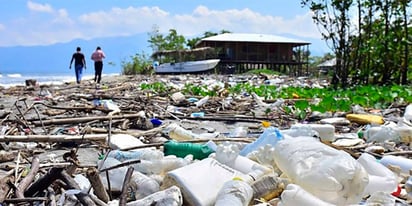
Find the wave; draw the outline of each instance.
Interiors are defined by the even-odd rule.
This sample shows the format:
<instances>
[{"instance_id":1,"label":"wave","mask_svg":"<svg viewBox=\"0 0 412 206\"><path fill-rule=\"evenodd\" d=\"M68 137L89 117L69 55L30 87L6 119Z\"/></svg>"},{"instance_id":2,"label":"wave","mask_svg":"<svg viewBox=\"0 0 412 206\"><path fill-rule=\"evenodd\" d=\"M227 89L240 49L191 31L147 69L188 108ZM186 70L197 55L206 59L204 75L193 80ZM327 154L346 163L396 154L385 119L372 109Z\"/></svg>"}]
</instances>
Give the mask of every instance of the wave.
<instances>
[{"instance_id":1,"label":"wave","mask_svg":"<svg viewBox=\"0 0 412 206\"><path fill-rule=\"evenodd\" d=\"M18 73L13 73L15 74L7 74L7 77L14 78L21 78L22 76L22 75Z\"/></svg>"}]
</instances>

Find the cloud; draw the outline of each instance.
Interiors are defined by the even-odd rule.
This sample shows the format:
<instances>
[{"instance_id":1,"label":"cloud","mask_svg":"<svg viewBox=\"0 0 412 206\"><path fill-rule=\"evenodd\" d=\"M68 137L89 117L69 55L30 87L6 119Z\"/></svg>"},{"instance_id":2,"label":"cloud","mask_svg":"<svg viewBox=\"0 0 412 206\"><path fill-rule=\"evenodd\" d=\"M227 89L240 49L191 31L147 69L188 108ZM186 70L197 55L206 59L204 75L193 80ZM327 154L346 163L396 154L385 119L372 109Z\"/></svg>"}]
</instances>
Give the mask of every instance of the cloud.
<instances>
[{"instance_id":1,"label":"cloud","mask_svg":"<svg viewBox=\"0 0 412 206\"><path fill-rule=\"evenodd\" d=\"M51 13L53 12L53 8L48 4L42 4L36 3L32 1L28 1L27 4L28 9L32 11L39 12Z\"/></svg>"},{"instance_id":2,"label":"cloud","mask_svg":"<svg viewBox=\"0 0 412 206\"><path fill-rule=\"evenodd\" d=\"M3 24L0 24L0 31L4 31L6 28Z\"/></svg>"},{"instance_id":3,"label":"cloud","mask_svg":"<svg viewBox=\"0 0 412 206\"><path fill-rule=\"evenodd\" d=\"M8 22L4 38L0 39L0 46L9 45L44 45L70 41L74 39L89 39L105 37L127 36L142 33L150 33L156 24L162 33L168 33L169 29L175 29L178 33L188 37L200 36L207 31L218 32L224 29L232 32L253 33L259 33L279 35L291 34L297 37L320 38L320 35L316 27L312 22L311 13L302 14L289 19L286 19L278 16L266 15L247 9L212 10L205 6L199 6L190 13L174 14L168 12L158 7L130 7L124 8L114 7L109 10L104 10L82 14L74 18L70 16L69 10L63 9L53 9L49 4L40 4L29 1L27 5L31 11L46 12L49 14L34 18L31 16L19 19L12 22Z\"/></svg>"}]
</instances>

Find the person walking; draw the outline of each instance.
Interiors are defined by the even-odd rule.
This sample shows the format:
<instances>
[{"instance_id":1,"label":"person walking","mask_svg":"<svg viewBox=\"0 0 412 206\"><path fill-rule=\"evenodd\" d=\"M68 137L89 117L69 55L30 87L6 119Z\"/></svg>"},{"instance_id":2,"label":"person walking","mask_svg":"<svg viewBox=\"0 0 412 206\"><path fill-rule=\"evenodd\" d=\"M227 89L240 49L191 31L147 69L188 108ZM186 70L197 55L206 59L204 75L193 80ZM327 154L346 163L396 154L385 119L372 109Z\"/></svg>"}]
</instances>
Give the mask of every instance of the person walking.
<instances>
[{"instance_id":1,"label":"person walking","mask_svg":"<svg viewBox=\"0 0 412 206\"><path fill-rule=\"evenodd\" d=\"M86 68L86 63L84 54L81 52L81 48L77 46L76 51L72 56L72 59L71 59L69 68L70 70L73 62L74 60L75 71L76 77L76 81L79 85L80 83L82 78L83 66L85 70Z\"/></svg>"},{"instance_id":2,"label":"person walking","mask_svg":"<svg viewBox=\"0 0 412 206\"><path fill-rule=\"evenodd\" d=\"M105 54L102 50L101 47L98 46L95 51L92 55L91 58L94 62L95 73L95 77L94 79L95 83L100 84L102 71L103 69L103 59L105 58Z\"/></svg>"}]
</instances>

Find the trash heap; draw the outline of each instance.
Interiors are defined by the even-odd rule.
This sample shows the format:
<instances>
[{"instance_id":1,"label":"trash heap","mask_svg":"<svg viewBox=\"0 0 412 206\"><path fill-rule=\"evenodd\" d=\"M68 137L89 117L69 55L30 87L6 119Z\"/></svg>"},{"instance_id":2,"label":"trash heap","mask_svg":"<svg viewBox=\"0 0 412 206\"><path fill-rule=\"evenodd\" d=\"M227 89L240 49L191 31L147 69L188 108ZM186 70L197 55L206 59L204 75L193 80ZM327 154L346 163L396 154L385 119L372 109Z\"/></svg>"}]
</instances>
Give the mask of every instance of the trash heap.
<instances>
[{"instance_id":1,"label":"trash heap","mask_svg":"<svg viewBox=\"0 0 412 206\"><path fill-rule=\"evenodd\" d=\"M410 149L412 140L412 104L399 105L380 112L368 112L355 105L350 113L336 115L313 113L310 121L298 121L280 109L280 105L294 103L287 100L265 101L254 93L237 96L224 95L224 88L232 82L249 81L254 84L282 84L317 88L328 85L324 82L302 78L294 79L283 77L270 78L259 76L219 76L203 77L189 76L123 76L106 80L102 87L97 88L92 84L75 85L71 84L59 85L14 87L1 90L0 113L2 120L0 138L0 202L4 205L24 204L45 205L177 205L262 205L296 206L300 205L407 205L412 203L412 162ZM220 88L220 95L215 97L185 96L181 91L182 85L188 83ZM139 90L137 86L149 82L163 82L174 88L173 92L165 93ZM266 109L271 108L272 116L265 115Z\"/></svg>"}]
</instances>

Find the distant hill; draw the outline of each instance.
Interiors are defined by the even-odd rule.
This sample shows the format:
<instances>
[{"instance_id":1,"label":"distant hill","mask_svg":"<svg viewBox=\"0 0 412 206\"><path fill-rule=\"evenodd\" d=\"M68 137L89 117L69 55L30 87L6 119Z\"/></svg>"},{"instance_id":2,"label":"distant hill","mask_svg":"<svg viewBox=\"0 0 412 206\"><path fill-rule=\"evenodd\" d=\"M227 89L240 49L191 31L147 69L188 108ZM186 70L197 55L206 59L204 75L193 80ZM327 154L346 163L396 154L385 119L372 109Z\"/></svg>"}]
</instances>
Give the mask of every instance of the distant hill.
<instances>
[{"instance_id":1,"label":"distant hill","mask_svg":"<svg viewBox=\"0 0 412 206\"><path fill-rule=\"evenodd\" d=\"M76 40L66 43L61 43L45 46L30 46L24 47L20 46L14 47L0 47L0 73L24 73L28 74L41 73L67 73L71 57L77 46L81 47L83 52L86 56L87 65L89 69L93 69L93 64L89 57L97 46L101 46L107 57L105 61L104 73L121 73L121 62L126 60L129 61L131 56L137 53L141 54L143 52L150 55L152 51L149 47L147 32L138 35L123 37L103 38L88 40ZM312 42L309 48L311 51L311 55L318 56L323 55L326 46L324 42L320 40L308 39L304 39L297 37L292 37L294 38ZM114 66L106 64L109 62L114 63Z\"/></svg>"},{"instance_id":2,"label":"distant hill","mask_svg":"<svg viewBox=\"0 0 412 206\"><path fill-rule=\"evenodd\" d=\"M75 52L77 46L80 46L86 57L87 66L91 69L94 67L91 59L90 61L90 56L97 46L101 46L107 57L105 63L111 62L115 64L115 66L107 65L106 63L104 70L107 73L120 73L121 62L125 60L129 60L131 55L144 52L150 55L151 51L149 47L147 34L142 34L126 37L104 38L89 40L76 40L66 43L61 43L45 46L30 46L24 47L20 46L14 47L0 47L0 73L42 73L46 72L55 73L67 73L72 54Z\"/></svg>"}]
</instances>

